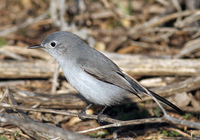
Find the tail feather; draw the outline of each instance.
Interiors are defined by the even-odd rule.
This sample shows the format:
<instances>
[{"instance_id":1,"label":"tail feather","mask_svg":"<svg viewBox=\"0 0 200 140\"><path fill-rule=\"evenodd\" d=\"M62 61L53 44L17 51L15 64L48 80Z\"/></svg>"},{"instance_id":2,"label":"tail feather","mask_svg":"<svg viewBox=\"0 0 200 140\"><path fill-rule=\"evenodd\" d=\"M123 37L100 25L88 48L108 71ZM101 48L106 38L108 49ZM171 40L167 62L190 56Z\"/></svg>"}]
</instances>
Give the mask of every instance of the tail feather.
<instances>
[{"instance_id":1,"label":"tail feather","mask_svg":"<svg viewBox=\"0 0 200 140\"><path fill-rule=\"evenodd\" d=\"M185 113L180 109L176 106L164 98L160 96L152 91L148 89L148 90L151 94L153 96L160 101L169 106L178 112L182 115L185 115Z\"/></svg>"},{"instance_id":2,"label":"tail feather","mask_svg":"<svg viewBox=\"0 0 200 140\"><path fill-rule=\"evenodd\" d=\"M150 90L142 86L139 82L132 78L130 78L132 77L127 75L129 74L124 73L124 75L123 75L126 80L130 83L134 90L133 92L134 94L143 93L150 96L153 96L160 101L165 104L169 106L178 112L182 115L185 115L185 113L180 109L176 106L167 100L157 94ZM150 94L152 95L149 95Z\"/></svg>"}]
</instances>

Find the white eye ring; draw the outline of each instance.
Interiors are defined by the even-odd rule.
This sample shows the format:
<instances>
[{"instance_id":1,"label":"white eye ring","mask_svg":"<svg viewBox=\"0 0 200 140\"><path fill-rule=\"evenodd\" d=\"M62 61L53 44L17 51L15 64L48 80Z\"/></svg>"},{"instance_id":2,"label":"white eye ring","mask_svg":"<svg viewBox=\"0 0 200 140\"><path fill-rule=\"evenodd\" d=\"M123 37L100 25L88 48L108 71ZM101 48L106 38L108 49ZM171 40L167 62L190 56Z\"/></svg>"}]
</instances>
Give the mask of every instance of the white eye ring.
<instances>
[{"instance_id":1,"label":"white eye ring","mask_svg":"<svg viewBox=\"0 0 200 140\"><path fill-rule=\"evenodd\" d=\"M56 42L52 42L49 44L53 47L57 46L56 45Z\"/></svg>"}]
</instances>

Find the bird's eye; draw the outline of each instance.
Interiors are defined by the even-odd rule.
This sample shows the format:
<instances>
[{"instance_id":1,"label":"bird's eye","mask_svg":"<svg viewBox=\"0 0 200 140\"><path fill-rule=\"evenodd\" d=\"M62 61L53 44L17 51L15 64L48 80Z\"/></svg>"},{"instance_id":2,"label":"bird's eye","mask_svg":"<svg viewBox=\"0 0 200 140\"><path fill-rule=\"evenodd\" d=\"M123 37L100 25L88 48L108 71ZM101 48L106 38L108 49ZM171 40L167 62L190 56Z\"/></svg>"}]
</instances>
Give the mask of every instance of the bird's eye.
<instances>
[{"instance_id":1,"label":"bird's eye","mask_svg":"<svg viewBox=\"0 0 200 140\"><path fill-rule=\"evenodd\" d=\"M50 46L51 45L53 47L57 46L56 45L56 43L55 42L51 42Z\"/></svg>"}]
</instances>

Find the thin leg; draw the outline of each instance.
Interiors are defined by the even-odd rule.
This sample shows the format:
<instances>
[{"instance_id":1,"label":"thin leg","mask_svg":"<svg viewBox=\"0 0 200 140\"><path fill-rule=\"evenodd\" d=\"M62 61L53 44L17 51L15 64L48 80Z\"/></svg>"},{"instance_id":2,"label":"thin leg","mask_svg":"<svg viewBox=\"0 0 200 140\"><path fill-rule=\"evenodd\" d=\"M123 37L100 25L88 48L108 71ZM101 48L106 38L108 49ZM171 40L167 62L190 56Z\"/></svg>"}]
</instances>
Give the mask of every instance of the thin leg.
<instances>
[{"instance_id":1,"label":"thin leg","mask_svg":"<svg viewBox=\"0 0 200 140\"><path fill-rule=\"evenodd\" d=\"M103 122L102 121L101 118L103 113L108 106L106 106L99 112L101 113L99 113L97 118L99 123Z\"/></svg>"},{"instance_id":2,"label":"thin leg","mask_svg":"<svg viewBox=\"0 0 200 140\"><path fill-rule=\"evenodd\" d=\"M86 110L90 108L92 105L93 104L89 104L88 106L81 111L78 115L78 117L82 120L86 120L81 116L86 115Z\"/></svg>"}]
</instances>

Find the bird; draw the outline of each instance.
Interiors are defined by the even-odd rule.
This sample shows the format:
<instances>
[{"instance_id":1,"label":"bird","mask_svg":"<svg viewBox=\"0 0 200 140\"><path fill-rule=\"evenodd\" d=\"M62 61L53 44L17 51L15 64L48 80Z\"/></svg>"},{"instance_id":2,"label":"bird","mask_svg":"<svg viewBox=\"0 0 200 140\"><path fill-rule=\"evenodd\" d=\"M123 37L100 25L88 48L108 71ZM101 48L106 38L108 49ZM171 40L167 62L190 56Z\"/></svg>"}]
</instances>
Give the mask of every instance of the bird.
<instances>
[{"instance_id":1,"label":"bird","mask_svg":"<svg viewBox=\"0 0 200 140\"><path fill-rule=\"evenodd\" d=\"M43 40L41 44L33 46L28 47L28 49L34 49L41 48L52 56L59 64L68 82L86 99L92 103L82 110L78 115L80 119L83 119L82 115L86 114L86 110L90 108L94 104L100 105L104 106L103 110L98 114L98 121L102 122L101 121L101 117L105 109L109 106L118 104L127 97L128 94L133 94L141 99L140 95L145 94L156 99L172 108L182 115L186 114L175 105L142 85L135 79L127 74L118 67L113 61L97 50L93 48L88 45L78 36L70 32L64 31L58 31L49 35Z\"/></svg>"}]
</instances>

